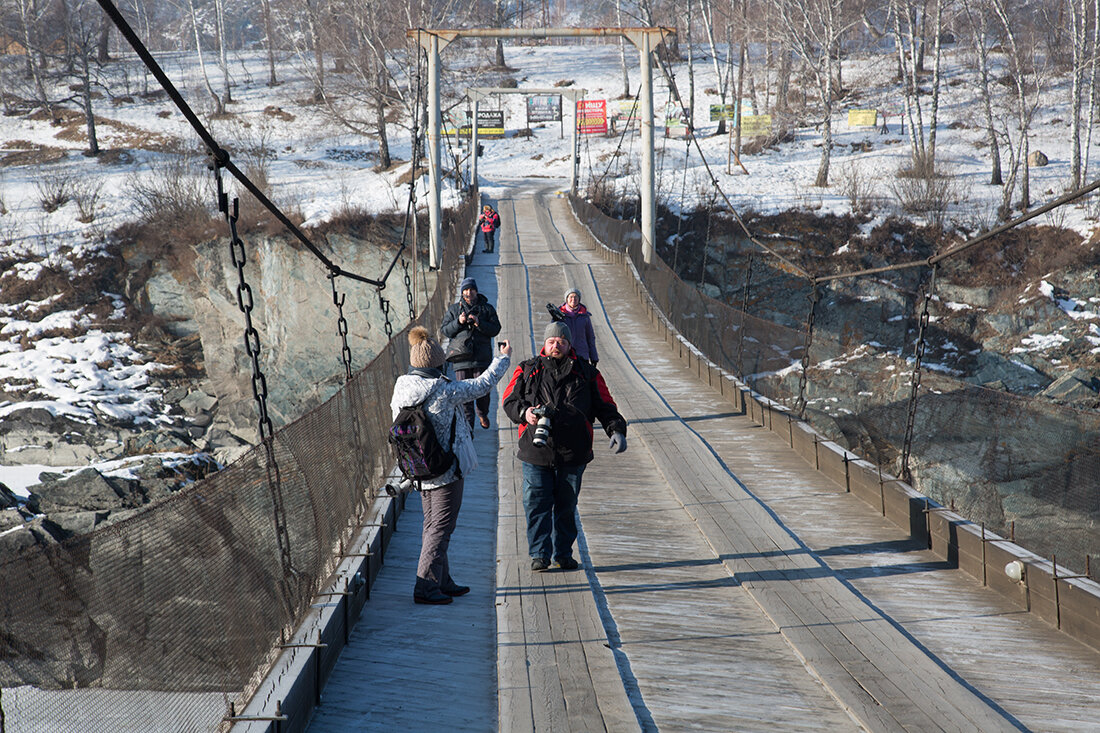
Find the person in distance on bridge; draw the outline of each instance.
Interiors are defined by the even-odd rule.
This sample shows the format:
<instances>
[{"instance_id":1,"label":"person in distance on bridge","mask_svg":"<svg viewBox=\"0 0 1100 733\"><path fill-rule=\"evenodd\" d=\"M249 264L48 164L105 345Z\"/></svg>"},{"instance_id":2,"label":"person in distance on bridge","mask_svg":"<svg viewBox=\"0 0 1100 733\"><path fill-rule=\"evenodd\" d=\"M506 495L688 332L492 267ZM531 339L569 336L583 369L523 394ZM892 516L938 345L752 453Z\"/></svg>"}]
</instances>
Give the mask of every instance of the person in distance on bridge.
<instances>
[{"instance_id":1,"label":"person in distance on bridge","mask_svg":"<svg viewBox=\"0 0 1100 733\"><path fill-rule=\"evenodd\" d=\"M449 307L442 320L441 333L452 340L452 346L448 346L447 359L451 362L458 380L474 379L481 374L493 358L492 340L502 329L495 309L485 296L479 293L475 279L467 276L460 284L460 299ZM490 425L489 416L490 394L486 393L481 397L465 405L466 419L472 429L474 424L475 412L482 428L488 429ZM468 349L460 350L452 347L463 339L468 339Z\"/></svg>"},{"instance_id":2,"label":"person in distance on bridge","mask_svg":"<svg viewBox=\"0 0 1100 733\"><path fill-rule=\"evenodd\" d=\"M444 351L425 328L417 326L410 331L410 371L396 380L390 407L395 419L403 406L424 403L435 434L443 449L454 452L456 459L451 468L437 478L421 480L420 489L423 512L422 543L413 598L416 603L439 605L451 603L452 597L466 594L471 588L457 584L450 575L447 554L450 538L455 528L462 499L464 480L478 465L470 427L464 420L454 420L455 414L467 401L488 393L506 372L510 363L511 346L507 340L501 342L500 350L485 372L476 378L452 383L444 374ZM452 426L454 439L450 446Z\"/></svg>"},{"instance_id":3,"label":"person in distance on bridge","mask_svg":"<svg viewBox=\"0 0 1100 733\"><path fill-rule=\"evenodd\" d=\"M564 303L558 309L562 315L564 323L568 326L573 336L572 345L578 357L588 361L595 367L598 362L598 355L590 313L581 301L581 294L578 288L572 287L566 291Z\"/></svg>"},{"instance_id":4,"label":"person in distance on bridge","mask_svg":"<svg viewBox=\"0 0 1100 733\"><path fill-rule=\"evenodd\" d=\"M497 212L489 205L485 205L479 218L478 221L483 234L484 246L483 252L488 253L493 252L495 245L495 231L500 225L500 218Z\"/></svg>"},{"instance_id":5,"label":"person in distance on bridge","mask_svg":"<svg viewBox=\"0 0 1100 733\"><path fill-rule=\"evenodd\" d=\"M593 420L598 418L610 441L610 449L615 453L626 451L626 421L619 412L599 371L588 362L578 358L571 344L572 334L565 322L554 320L544 329L542 350L539 355L518 365L504 394L503 407L509 418L519 426L517 457L522 461L523 495L532 571L543 571L549 568L551 559L562 569L570 570L578 567L571 550L578 534L575 514L584 468L593 458Z\"/></svg>"}]
</instances>

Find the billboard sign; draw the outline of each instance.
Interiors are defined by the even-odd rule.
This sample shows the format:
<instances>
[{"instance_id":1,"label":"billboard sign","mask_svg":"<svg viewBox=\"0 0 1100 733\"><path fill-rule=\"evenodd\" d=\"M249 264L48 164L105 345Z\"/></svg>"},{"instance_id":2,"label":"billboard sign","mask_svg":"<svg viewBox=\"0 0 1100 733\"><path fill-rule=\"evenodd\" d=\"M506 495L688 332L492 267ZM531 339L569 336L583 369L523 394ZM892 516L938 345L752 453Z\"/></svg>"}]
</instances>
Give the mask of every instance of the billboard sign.
<instances>
[{"instance_id":1,"label":"billboard sign","mask_svg":"<svg viewBox=\"0 0 1100 733\"><path fill-rule=\"evenodd\" d=\"M576 105L576 119L577 129L580 134L606 134L608 130L607 109L607 100L577 100Z\"/></svg>"},{"instance_id":2,"label":"billboard sign","mask_svg":"<svg viewBox=\"0 0 1100 733\"><path fill-rule=\"evenodd\" d=\"M528 123L535 122L553 122L562 120L562 95L534 95L526 98L527 119Z\"/></svg>"}]
</instances>

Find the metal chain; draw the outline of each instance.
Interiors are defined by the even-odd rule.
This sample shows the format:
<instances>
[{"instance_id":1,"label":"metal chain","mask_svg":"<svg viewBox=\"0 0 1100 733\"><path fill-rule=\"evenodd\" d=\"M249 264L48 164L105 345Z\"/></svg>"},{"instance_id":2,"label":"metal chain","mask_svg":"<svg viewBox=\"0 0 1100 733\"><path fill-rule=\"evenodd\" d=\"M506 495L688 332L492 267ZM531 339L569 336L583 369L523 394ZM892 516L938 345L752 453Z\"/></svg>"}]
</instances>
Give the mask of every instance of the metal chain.
<instances>
[{"instance_id":1,"label":"metal chain","mask_svg":"<svg viewBox=\"0 0 1100 733\"><path fill-rule=\"evenodd\" d=\"M343 308L347 294L338 294L335 283L336 277L336 272L330 271L327 276L330 280L332 288L333 302L337 309L338 313L337 326L338 324L338 333L341 337L342 347L341 353L345 371L346 380L350 380L352 376L352 365L351 352L349 347L347 338L349 331L348 323L345 317Z\"/></svg>"},{"instance_id":2,"label":"metal chain","mask_svg":"<svg viewBox=\"0 0 1100 733\"><path fill-rule=\"evenodd\" d=\"M245 317L245 346L252 363L252 388L259 410L259 432L267 457L268 484L271 491L274 511L273 516L285 585L294 575L291 557L290 541L281 489L281 478L275 458L273 425L267 409L267 383L260 365L260 345L259 334L253 325L251 316L254 304L252 291L245 278L244 269L246 258L244 243L238 235L239 199L234 197L230 211L221 173L221 167L215 160L213 167L217 188L218 207L228 221L231 235L230 244L231 259L238 274L238 282L236 291L238 305ZM289 589L285 589L284 599L290 604Z\"/></svg>"},{"instance_id":3,"label":"metal chain","mask_svg":"<svg viewBox=\"0 0 1100 733\"><path fill-rule=\"evenodd\" d=\"M285 507L282 493L281 474L276 460L273 437L263 441L266 458L266 471L273 504L273 518L283 576L281 583L283 598L289 618L293 618L295 614L295 605L294 600L297 596L296 587L291 587L291 583L299 576L293 566L289 533Z\"/></svg>"},{"instance_id":4,"label":"metal chain","mask_svg":"<svg viewBox=\"0 0 1100 733\"><path fill-rule=\"evenodd\" d=\"M816 311L816 306L820 299L819 287L814 283L811 293L807 297L810 302L810 306L807 318L806 336L799 380L799 389L797 403L797 410L800 420L805 418L807 375L810 359L810 355Z\"/></svg>"},{"instance_id":5,"label":"metal chain","mask_svg":"<svg viewBox=\"0 0 1100 733\"><path fill-rule=\"evenodd\" d=\"M739 377L746 382L743 361L743 357L745 334L745 325L750 295L752 278L752 272L755 249L750 247L741 307L741 319L738 337L738 342L736 362Z\"/></svg>"},{"instance_id":6,"label":"metal chain","mask_svg":"<svg viewBox=\"0 0 1100 733\"><path fill-rule=\"evenodd\" d=\"M918 334L914 352L914 365L911 381L911 391L908 405L906 426L901 459L900 475L903 480L911 484L911 474L909 464L915 421L916 406L921 379L921 371L923 359L927 345L926 338L928 325L930 318L929 310L931 302L934 296L938 264L932 266L929 283L925 293L922 311L919 320Z\"/></svg>"},{"instance_id":7,"label":"metal chain","mask_svg":"<svg viewBox=\"0 0 1100 733\"><path fill-rule=\"evenodd\" d=\"M384 331L388 341L392 340L393 334L393 326L391 320L391 310L390 303L382 294L382 290L380 287L377 291L379 303L379 307L385 318Z\"/></svg>"},{"instance_id":8,"label":"metal chain","mask_svg":"<svg viewBox=\"0 0 1100 733\"><path fill-rule=\"evenodd\" d=\"M216 179L219 210L225 215L230 227L230 252L232 262L237 271L238 277L236 292L238 306L245 318L245 347L252 364L252 391L258 406L259 413L258 426L261 440L267 440L273 437L274 431L267 407L268 390L265 377L260 366L260 344L259 335L252 322L252 313L254 306L252 290L245 278L244 269L246 262L246 255L244 243L238 235L237 226L239 215L239 200L234 196L231 212L228 203L228 197L224 190L220 166L214 165Z\"/></svg>"},{"instance_id":9,"label":"metal chain","mask_svg":"<svg viewBox=\"0 0 1100 733\"><path fill-rule=\"evenodd\" d=\"M406 295L410 316L410 322L416 320L416 313L413 301L414 301L409 265L408 261L403 258L401 262L404 272L404 282L406 290Z\"/></svg>"}]
</instances>

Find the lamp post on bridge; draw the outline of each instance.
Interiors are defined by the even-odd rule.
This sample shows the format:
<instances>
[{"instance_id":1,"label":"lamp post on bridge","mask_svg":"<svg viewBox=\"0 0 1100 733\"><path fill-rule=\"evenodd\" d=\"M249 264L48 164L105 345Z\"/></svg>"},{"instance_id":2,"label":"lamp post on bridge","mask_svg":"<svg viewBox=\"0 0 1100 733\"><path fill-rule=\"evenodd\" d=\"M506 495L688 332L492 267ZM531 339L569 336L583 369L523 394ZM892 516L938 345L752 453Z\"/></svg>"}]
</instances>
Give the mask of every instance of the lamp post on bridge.
<instances>
[{"instance_id":1,"label":"lamp post on bridge","mask_svg":"<svg viewBox=\"0 0 1100 733\"><path fill-rule=\"evenodd\" d=\"M506 38L599 37L622 36L639 48L641 59L641 129L642 165L641 206L643 257L647 264L653 263L655 255L655 191L653 137L652 62L653 36L657 37L658 44L668 35L675 33L675 29L663 27L597 28L489 29L408 29L407 37L413 37L428 53L428 134L430 189L429 198L430 239L429 266L438 270L442 238L440 182L440 153L439 148L441 124L439 93L439 53L458 37L479 37ZM574 117L574 146L572 157L571 189L575 191L577 180L577 125ZM477 103L475 99L473 125L476 130ZM472 145L471 154L475 156L475 171L477 149Z\"/></svg>"}]
</instances>

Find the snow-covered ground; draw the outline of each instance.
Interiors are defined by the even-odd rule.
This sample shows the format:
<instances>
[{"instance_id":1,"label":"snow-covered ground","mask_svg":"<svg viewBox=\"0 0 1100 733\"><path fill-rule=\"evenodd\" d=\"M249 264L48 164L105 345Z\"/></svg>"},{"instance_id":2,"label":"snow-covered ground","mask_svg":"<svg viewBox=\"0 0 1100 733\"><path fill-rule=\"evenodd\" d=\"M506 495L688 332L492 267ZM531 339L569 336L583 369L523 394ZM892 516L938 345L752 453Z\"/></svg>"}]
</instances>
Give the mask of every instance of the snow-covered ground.
<instances>
[{"instance_id":1,"label":"snow-covered ground","mask_svg":"<svg viewBox=\"0 0 1100 733\"><path fill-rule=\"evenodd\" d=\"M116 102L98 100L101 159L84 157L83 118L72 113L60 127L37 115L4 117L0 130L0 255L6 267L0 279L0 294L10 291L13 279L34 282L43 267L66 268L74 257L102 247L110 232L136 216L130 189L136 179L152 176L173 148L201 150L199 140L164 95L141 95L137 59L130 57L114 65ZM179 54L161 59L166 71L222 144L247 164L246 148L266 150L271 197L286 209L300 211L307 228L347 209L403 212L409 191L399 180L408 165L377 171L377 141L340 128L323 106L307 102L312 84L290 65L283 65L280 86L267 88L264 56L240 53L231 63L234 102L227 118L214 120L195 57ZM714 70L705 48L697 45L694 69L697 140L722 191L738 209L772 214L794 208L844 215L852 211L846 183L860 177L876 206L870 226L899 211L891 188L897 171L909 165L909 144L893 115L888 133L848 126L848 108L897 110L903 105L891 53L845 60L844 84L858 94L858 103L838 106L833 122L835 144L829 188L813 187L820 160L820 134L810 121L794 130L793 140L742 159L748 173L727 168L729 138L713 135L717 123L707 121L709 105L718 103ZM103 292L112 314L105 317L51 307L52 292L17 303L0 302L0 417L34 406L81 420L95 420L95 412L155 426L163 417L161 396L146 387L149 372L159 366L133 348L129 334L110 327L128 305L118 294ZM946 217L949 224L971 233L992 226L1003 189L988 185L989 165L976 119L977 95L970 57L948 48L937 141L939 171L950 176L956 199ZM491 195L505 182L527 177L569 178L569 133L556 122L537 125L529 138L512 134L525 126L525 97L506 94L481 106L504 109L508 138L484 141L485 153L478 164L484 190ZM520 89L568 84L586 90L587 99L615 99L623 88L616 44L506 46L505 58ZM1033 206L1062 195L1070 185L1069 79L1045 89L1032 131L1031 148L1047 155L1050 165L1031 169ZM658 197L673 210L694 207L712 187L695 145L663 136L662 119L657 124ZM638 135L584 136L581 143L581 186L604 175L623 191L637 191ZM466 70L489 62L492 50L457 43L446 49L443 85L449 107L472 85L485 85L486 74ZM1034 221L1072 228L1087 239L1096 227L1095 206L1080 202ZM18 492L36 481L39 467L0 465L0 481ZM50 213L42 207L43 194L67 180L74 198ZM410 157L409 131L395 124L389 130L392 155L404 162ZM1093 305L1055 297L1052 290L1044 293L1077 318L1098 319ZM655 110L673 102L667 83L655 73ZM674 66L676 84L688 96L687 62ZM631 92L638 89L637 53L629 49ZM443 205L453 205L460 196L448 179ZM1043 349L1052 341L1036 334L1025 348ZM196 157L194 175L207 176L202 157ZM128 88L123 86L122 65L128 65ZM94 218L87 222L90 201L95 199ZM417 200L427 205L422 181ZM256 205L244 195L241 206Z\"/></svg>"}]
</instances>

